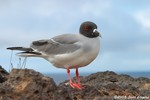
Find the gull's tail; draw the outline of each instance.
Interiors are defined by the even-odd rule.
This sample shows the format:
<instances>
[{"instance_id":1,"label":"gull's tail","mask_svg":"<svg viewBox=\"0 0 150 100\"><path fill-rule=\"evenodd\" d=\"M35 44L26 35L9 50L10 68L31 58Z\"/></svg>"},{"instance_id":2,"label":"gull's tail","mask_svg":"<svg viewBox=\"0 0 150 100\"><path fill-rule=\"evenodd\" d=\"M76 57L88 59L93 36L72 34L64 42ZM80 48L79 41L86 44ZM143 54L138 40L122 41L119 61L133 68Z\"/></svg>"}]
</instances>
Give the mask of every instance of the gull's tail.
<instances>
[{"instance_id":1,"label":"gull's tail","mask_svg":"<svg viewBox=\"0 0 150 100\"><path fill-rule=\"evenodd\" d=\"M15 50L24 51L16 54L17 56L26 57L38 57L42 54L38 52L35 52L32 48L22 47L9 47L6 49L11 50Z\"/></svg>"}]
</instances>

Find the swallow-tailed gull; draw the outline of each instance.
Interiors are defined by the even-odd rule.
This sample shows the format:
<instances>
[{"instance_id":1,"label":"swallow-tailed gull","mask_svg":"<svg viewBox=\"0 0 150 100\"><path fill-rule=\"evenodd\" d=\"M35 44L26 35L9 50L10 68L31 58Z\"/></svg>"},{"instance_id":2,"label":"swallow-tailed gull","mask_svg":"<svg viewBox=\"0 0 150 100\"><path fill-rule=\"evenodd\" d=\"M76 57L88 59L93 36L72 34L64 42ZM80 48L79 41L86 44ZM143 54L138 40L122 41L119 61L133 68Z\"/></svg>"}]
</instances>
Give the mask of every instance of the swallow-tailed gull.
<instances>
[{"instance_id":1,"label":"swallow-tailed gull","mask_svg":"<svg viewBox=\"0 0 150 100\"><path fill-rule=\"evenodd\" d=\"M31 47L10 47L6 49L15 50L19 50L24 52L17 53L18 56L25 57L41 57L45 59L54 65L55 67L67 69L67 72L70 84L71 87L81 89L83 88L80 82L78 68L83 67L91 63L97 56L99 52L100 44L100 42L99 37L101 36L99 32L97 30L97 25L94 23L90 21L85 21L87 22L84 22L80 25L79 34L64 34L56 36L50 39L46 39L35 41L32 42L30 46ZM73 83L71 79L70 73L70 69L76 69L76 77L77 83Z\"/></svg>"}]
</instances>

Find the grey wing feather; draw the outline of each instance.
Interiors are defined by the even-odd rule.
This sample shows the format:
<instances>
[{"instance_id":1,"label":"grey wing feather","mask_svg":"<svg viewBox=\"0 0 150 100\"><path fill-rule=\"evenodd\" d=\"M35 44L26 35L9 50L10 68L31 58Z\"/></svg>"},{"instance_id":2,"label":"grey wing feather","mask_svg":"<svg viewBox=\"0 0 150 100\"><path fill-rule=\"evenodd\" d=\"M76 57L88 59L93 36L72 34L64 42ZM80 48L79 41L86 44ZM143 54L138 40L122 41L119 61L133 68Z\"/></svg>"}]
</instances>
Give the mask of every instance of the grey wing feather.
<instances>
[{"instance_id":1,"label":"grey wing feather","mask_svg":"<svg viewBox=\"0 0 150 100\"><path fill-rule=\"evenodd\" d=\"M37 41L33 41L32 44L35 46L39 46L47 44L49 42L46 40L41 40Z\"/></svg>"},{"instance_id":2,"label":"grey wing feather","mask_svg":"<svg viewBox=\"0 0 150 100\"><path fill-rule=\"evenodd\" d=\"M78 41L78 38L77 40L76 35L72 34L62 34L64 35L60 35L53 38L52 39L60 43L65 44L72 44Z\"/></svg>"},{"instance_id":3,"label":"grey wing feather","mask_svg":"<svg viewBox=\"0 0 150 100\"><path fill-rule=\"evenodd\" d=\"M42 52L46 54L52 54L50 55L57 54L61 54L66 53L73 52L79 49L81 47L78 45L74 43L78 42L78 39L74 37L76 37L76 35L70 34L63 34L65 35L60 35L55 37L51 39L45 40L34 41L31 45L31 48L35 49L40 52Z\"/></svg>"}]
</instances>

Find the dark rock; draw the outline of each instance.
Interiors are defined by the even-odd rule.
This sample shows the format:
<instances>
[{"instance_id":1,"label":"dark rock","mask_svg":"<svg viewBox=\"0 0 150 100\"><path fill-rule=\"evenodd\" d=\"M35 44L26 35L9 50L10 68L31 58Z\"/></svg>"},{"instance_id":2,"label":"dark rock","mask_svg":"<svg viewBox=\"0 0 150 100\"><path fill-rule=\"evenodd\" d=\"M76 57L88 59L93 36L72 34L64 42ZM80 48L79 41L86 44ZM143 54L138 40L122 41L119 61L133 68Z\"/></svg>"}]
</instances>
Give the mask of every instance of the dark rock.
<instances>
[{"instance_id":1,"label":"dark rock","mask_svg":"<svg viewBox=\"0 0 150 100\"><path fill-rule=\"evenodd\" d=\"M150 79L143 77L138 77L140 78L136 78L135 80L142 83L150 83Z\"/></svg>"},{"instance_id":2,"label":"dark rock","mask_svg":"<svg viewBox=\"0 0 150 100\"><path fill-rule=\"evenodd\" d=\"M3 68L2 67L0 64L0 73L3 74L4 74L8 75L9 73Z\"/></svg>"},{"instance_id":3,"label":"dark rock","mask_svg":"<svg viewBox=\"0 0 150 100\"><path fill-rule=\"evenodd\" d=\"M82 90L74 89L67 85L66 87L65 83L63 86L59 86L57 92L56 90L57 97L56 95L57 99L55 100L91 100L96 96L100 96L101 95L99 91L95 88L92 86L87 86Z\"/></svg>"},{"instance_id":4,"label":"dark rock","mask_svg":"<svg viewBox=\"0 0 150 100\"><path fill-rule=\"evenodd\" d=\"M6 81L7 80L7 76L10 74L3 68L2 68L1 64L0 66L0 83L2 83Z\"/></svg>"},{"instance_id":5,"label":"dark rock","mask_svg":"<svg viewBox=\"0 0 150 100\"><path fill-rule=\"evenodd\" d=\"M0 87L0 96L1 100L5 100L6 97L7 99L8 100L32 100L36 98L36 100L40 100L44 99L45 100L49 100L50 98L54 98L53 92L56 90L56 85L53 80L53 79L44 76L38 72L33 71L35 70L23 69L13 69L9 75L8 80L3 83L2 84Z\"/></svg>"},{"instance_id":6,"label":"dark rock","mask_svg":"<svg viewBox=\"0 0 150 100\"><path fill-rule=\"evenodd\" d=\"M127 95L134 96L143 95L150 96L150 91L148 91L150 88L150 79L148 78L139 78L135 79L132 77L128 75L122 75L124 74L119 75L113 72L105 71L107 72L100 72L93 74L90 75L85 77L82 79L81 79L84 84L96 87L98 90L106 96L106 95L111 96L118 95L122 96L124 95L129 96Z\"/></svg>"},{"instance_id":7,"label":"dark rock","mask_svg":"<svg viewBox=\"0 0 150 100\"><path fill-rule=\"evenodd\" d=\"M84 89L82 90L74 89L69 86L68 80L65 81L61 83L57 86L53 80L52 78L48 77L45 76L40 73L30 69L13 69L7 77L6 81L0 84L0 100L114 100L114 96L146 96L150 97L150 79L146 78L133 78L127 75L119 75L113 72L109 71L104 72L100 72L84 77L80 77L82 85L83 83ZM74 76L73 81L75 81L75 77Z\"/></svg>"}]
</instances>

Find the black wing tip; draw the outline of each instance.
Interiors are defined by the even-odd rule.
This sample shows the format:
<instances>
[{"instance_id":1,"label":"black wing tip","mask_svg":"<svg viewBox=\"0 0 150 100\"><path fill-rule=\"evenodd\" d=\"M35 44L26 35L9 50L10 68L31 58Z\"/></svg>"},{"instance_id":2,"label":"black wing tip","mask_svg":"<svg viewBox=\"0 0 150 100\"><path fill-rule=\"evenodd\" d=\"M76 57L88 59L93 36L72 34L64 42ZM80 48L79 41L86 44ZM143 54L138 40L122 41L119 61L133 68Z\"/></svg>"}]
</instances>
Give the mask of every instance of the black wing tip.
<instances>
[{"instance_id":1,"label":"black wing tip","mask_svg":"<svg viewBox=\"0 0 150 100\"><path fill-rule=\"evenodd\" d=\"M5 49L10 50L22 49L24 47L9 47Z\"/></svg>"},{"instance_id":2,"label":"black wing tip","mask_svg":"<svg viewBox=\"0 0 150 100\"><path fill-rule=\"evenodd\" d=\"M33 49L32 48L20 47L7 47L9 48L5 48L9 50L13 50L26 51L33 51Z\"/></svg>"},{"instance_id":3,"label":"black wing tip","mask_svg":"<svg viewBox=\"0 0 150 100\"><path fill-rule=\"evenodd\" d=\"M16 54L17 56L26 57L38 57L42 55L41 53L36 52L32 52L26 51L28 52L21 52Z\"/></svg>"},{"instance_id":4,"label":"black wing tip","mask_svg":"<svg viewBox=\"0 0 150 100\"><path fill-rule=\"evenodd\" d=\"M26 53L31 54L41 55L41 53L37 52L33 52L28 51L24 52L20 52L20 54L23 53L21 54L25 53L28 54ZM19 53L18 52L18 54L19 54Z\"/></svg>"}]
</instances>

